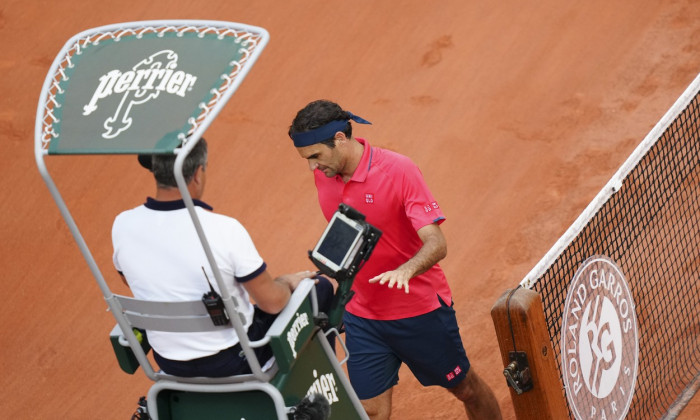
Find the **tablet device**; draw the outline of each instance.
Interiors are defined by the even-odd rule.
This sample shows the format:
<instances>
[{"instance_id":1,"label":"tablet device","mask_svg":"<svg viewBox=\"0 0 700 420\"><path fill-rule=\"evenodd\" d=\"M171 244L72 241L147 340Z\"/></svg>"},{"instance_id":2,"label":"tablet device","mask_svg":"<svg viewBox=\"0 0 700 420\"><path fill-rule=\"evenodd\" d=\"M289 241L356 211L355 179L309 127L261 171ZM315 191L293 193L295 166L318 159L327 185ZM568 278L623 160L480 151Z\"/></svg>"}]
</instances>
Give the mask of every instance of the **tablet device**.
<instances>
[{"instance_id":1,"label":"tablet device","mask_svg":"<svg viewBox=\"0 0 700 420\"><path fill-rule=\"evenodd\" d=\"M363 243L363 236L365 232L366 222L355 220L350 218L338 210L333 216L316 246L311 252L311 257L331 271L323 273L333 276L333 274L346 270L354 260L358 250Z\"/></svg>"}]
</instances>

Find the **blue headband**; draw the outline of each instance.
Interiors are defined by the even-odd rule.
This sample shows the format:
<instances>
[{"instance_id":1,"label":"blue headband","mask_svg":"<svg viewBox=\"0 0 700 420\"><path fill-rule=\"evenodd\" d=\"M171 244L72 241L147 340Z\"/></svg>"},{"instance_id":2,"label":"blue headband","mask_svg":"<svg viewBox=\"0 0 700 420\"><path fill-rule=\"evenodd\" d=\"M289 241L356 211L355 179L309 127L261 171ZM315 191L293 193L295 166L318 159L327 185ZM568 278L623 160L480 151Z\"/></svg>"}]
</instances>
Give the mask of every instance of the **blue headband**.
<instances>
[{"instance_id":1,"label":"blue headband","mask_svg":"<svg viewBox=\"0 0 700 420\"><path fill-rule=\"evenodd\" d=\"M346 111L348 118L341 120L334 120L326 124L309 131L290 134L296 148L297 147L303 147L315 144L333 138L338 131L344 131L349 120L352 120L361 124L370 124L372 123L360 117L355 115L348 111Z\"/></svg>"}]
</instances>

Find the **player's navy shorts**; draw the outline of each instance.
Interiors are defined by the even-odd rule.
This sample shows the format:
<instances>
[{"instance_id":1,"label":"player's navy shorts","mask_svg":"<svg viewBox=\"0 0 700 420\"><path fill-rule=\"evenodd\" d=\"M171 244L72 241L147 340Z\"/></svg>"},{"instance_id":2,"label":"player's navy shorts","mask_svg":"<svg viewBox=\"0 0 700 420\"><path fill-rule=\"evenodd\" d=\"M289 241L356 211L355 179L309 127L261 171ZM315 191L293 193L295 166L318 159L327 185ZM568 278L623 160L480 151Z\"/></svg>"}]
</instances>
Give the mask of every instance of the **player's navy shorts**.
<instances>
[{"instance_id":1,"label":"player's navy shorts","mask_svg":"<svg viewBox=\"0 0 700 420\"><path fill-rule=\"evenodd\" d=\"M429 313L404 319L387 321L366 319L345 312L344 321L346 332L346 342L350 356L347 365L349 377L354 390L360 399L367 399L375 397L397 384L399 369L402 363L406 364L423 386L437 385L447 388L455 387L465 377L470 365L462 343L454 310L440 299L441 307Z\"/></svg>"}]
</instances>

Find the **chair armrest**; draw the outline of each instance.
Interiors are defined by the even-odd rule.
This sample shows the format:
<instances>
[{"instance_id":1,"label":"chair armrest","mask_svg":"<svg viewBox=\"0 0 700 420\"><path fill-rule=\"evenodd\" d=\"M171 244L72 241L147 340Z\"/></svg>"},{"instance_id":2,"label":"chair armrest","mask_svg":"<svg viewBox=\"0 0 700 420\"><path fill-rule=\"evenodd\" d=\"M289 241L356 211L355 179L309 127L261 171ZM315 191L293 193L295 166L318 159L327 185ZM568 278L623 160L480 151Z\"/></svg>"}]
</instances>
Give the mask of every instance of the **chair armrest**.
<instances>
[{"instance_id":1,"label":"chair armrest","mask_svg":"<svg viewBox=\"0 0 700 420\"><path fill-rule=\"evenodd\" d=\"M311 279L304 279L294 291L288 303L275 320L266 334L280 371L287 372L291 369L299 351L312 337L314 330L314 308L311 301L315 296L315 281Z\"/></svg>"},{"instance_id":2,"label":"chair armrest","mask_svg":"<svg viewBox=\"0 0 700 420\"><path fill-rule=\"evenodd\" d=\"M115 327L110 331L110 340L118 362L121 369L128 374L134 374L140 365L128 343L119 325L115 323ZM150 351L150 346L144 331L142 334L141 346L146 354Z\"/></svg>"}]
</instances>

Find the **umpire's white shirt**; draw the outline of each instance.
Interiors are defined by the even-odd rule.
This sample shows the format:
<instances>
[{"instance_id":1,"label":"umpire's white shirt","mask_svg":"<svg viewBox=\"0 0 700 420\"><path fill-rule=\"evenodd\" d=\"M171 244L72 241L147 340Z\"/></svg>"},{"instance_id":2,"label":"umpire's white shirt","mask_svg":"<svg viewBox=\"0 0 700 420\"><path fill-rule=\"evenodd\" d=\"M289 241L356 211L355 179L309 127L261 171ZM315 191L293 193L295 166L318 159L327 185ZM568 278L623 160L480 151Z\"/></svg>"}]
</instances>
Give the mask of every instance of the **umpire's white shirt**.
<instances>
[{"instance_id":1,"label":"umpire's white shirt","mask_svg":"<svg viewBox=\"0 0 700 420\"><path fill-rule=\"evenodd\" d=\"M192 221L183 201L161 202L149 198L145 204L122 213L116 217L112 230L112 237L114 250L113 259L116 269L124 275L134 296L139 299L163 301L199 300L210 289L201 267L206 269L207 275L217 290L213 274ZM240 283L255 277L265 270L265 264L244 227L235 219L209 211L211 207L195 199L195 208L221 274L230 293L238 302L240 310L245 316L247 330L251 322L253 310L248 294ZM189 360L214 354L238 343L238 338L233 328L213 332L175 333L148 331L148 339L153 349L165 358L173 360Z\"/></svg>"}]
</instances>

